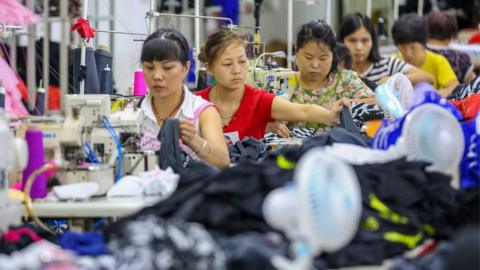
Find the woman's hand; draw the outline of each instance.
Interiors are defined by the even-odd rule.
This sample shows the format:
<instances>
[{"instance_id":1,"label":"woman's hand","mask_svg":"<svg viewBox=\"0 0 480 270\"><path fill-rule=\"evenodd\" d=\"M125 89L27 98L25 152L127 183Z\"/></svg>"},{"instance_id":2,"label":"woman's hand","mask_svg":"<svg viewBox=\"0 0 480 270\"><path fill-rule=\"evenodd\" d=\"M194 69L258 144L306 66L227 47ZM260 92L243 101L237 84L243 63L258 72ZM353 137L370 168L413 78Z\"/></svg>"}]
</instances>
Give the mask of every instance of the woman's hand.
<instances>
[{"instance_id":1,"label":"woman's hand","mask_svg":"<svg viewBox=\"0 0 480 270\"><path fill-rule=\"evenodd\" d=\"M188 145L190 148L196 136L197 138L195 127L193 123L189 120L185 119L180 119L179 122L180 133L180 137L184 144Z\"/></svg>"},{"instance_id":2,"label":"woman's hand","mask_svg":"<svg viewBox=\"0 0 480 270\"><path fill-rule=\"evenodd\" d=\"M351 108L351 106L352 100L344 98L334 102L330 109L333 118L332 122L338 122L340 119L340 114L344 106Z\"/></svg>"},{"instance_id":3,"label":"woman's hand","mask_svg":"<svg viewBox=\"0 0 480 270\"><path fill-rule=\"evenodd\" d=\"M268 123L266 132L272 132L278 135L283 138L289 138L291 134L290 135L290 130L287 128L285 124L284 124L280 121L274 121L276 122L272 122Z\"/></svg>"},{"instance_id":4,"label":"woman's hand","mask_svg":"<svg viewBox=\"0 0 480 270\"><path fill-rule=\"evenodd\" d=\"M345 106L350 108L353 100L344 98L336 101L335 101L330 109L333 113L340 113L342 110L344 106Z\"/></svg>"}]
</instances>

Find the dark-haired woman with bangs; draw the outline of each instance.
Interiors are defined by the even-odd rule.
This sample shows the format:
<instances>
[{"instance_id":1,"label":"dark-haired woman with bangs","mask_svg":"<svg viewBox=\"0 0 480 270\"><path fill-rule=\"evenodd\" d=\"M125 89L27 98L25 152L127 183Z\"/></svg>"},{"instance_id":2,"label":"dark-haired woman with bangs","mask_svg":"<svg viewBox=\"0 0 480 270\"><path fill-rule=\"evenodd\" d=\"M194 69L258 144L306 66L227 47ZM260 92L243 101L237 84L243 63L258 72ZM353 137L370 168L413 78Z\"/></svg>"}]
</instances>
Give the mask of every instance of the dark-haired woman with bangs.
<instances>
[{"instance_id":1,"label":"dark-haired woman with bangs","mask_svg":"<svg viewBox=\"0 0 480 270\"><path fill-rule=\"evenodd\" d=\"M387 80L391 76L399 72L403 73L407 76L413 85L421 81L427 82L433 84L434 82L434 77L428 73L407 63L400 59L392 57L382 57L380 54L375 27L371 19L366 15L359 13L350 13L343 17L340 24L338 33L338 40L343 43L349 50L352 56L353 61L352 66L352 70L358 73L360 77L364 78L379 84Z\"/></svg>"},{"instance_id":2,"label":"dark-haired woman with bangs","mask_svg":"<svg viewBox=\"0 0 480 270\"><path fill-rule=\"evenodd\" d=\"M140 142L141 149L158 150L160 146L157 136L166 118L180 118L180 134L184 149L193 159L201 159L210 164L220 168L227 167L229 163L228 151L222 132L221 120L217 110L212 103L192 94L186 86L182 83L190 67L188 42L181 33L173 29L161 29L148 36L144 42L141 54L144 75L148 88L148 92L141 105L145 115L142 131L142 138Z\"/></svg>"}]
</instances>

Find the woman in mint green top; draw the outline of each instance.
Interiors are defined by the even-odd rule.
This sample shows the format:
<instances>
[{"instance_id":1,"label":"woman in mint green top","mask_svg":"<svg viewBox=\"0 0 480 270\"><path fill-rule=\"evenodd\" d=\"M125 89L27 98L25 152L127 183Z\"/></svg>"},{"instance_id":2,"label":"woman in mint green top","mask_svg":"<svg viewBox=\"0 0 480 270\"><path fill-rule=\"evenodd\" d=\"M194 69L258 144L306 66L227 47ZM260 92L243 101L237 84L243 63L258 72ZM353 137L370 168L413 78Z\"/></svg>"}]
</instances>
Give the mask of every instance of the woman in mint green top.
<instances>
[{"instance_id":1,"label":"woman in mint green top","mask_svg":"<svg viewBox=\"0 0 480 270\"><path fill-rule=\"evenodd\" d=\"M296 57L296 61L299 71L297 75L297 86L292 96L292 101L297 103L308 104L315 104L320 105L328 109L336 101L343 98L349 99L353 102L375 103L374 92L367 87L354 71L337 68L337 61L334 50L336 46L335 34L329 25L321 20L313 20L301 26L297 34L297 41L296 46L297 52ZM320 124L302 123L289 123L289 128L310 128L314 129L318 132L324 130L326 126ZM288 137L290 132L283 125L275 124L270 127L270 130L283 137Z\"/></svg>"}]
</instances>

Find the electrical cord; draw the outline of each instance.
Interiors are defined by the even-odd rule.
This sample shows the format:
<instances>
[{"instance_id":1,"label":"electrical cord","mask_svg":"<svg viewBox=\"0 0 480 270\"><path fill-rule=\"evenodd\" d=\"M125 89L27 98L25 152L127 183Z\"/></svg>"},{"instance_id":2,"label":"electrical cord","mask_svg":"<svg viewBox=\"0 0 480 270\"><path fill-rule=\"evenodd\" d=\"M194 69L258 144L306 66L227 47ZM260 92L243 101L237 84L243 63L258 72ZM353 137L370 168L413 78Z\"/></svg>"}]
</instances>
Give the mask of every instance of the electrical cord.
<instances>
[{"instance_id":1,"label":"electrical cord","mask_svg":"<svg viewBox=\"0 0 480 270\"><path fill-rule=\"evenodd\" d=\"M104 126L110 133L117 146L117 148L119 163L117 170L117 175L116 173L115 181L117 181L121 178L121 174L123 163L122 145L120 140L117 135L116 131L114 129L111 125L107 117L103 116L102 118L102 122Z\"/></svg>"},{"instance_id":2,"label":"electrical cord","mask_svg":"<svg viewBox=\"0 0 480 270\"><path fill-rule=\"evenodd\" d=\"M67 169L62 166L55 162L56 163L47 163L33 171L31 175L27 178L24 189L24 204L28 217L31 217L35 224L40 228L44 230L53 234L57 234L40 220L33 209L32 200L30 196L30 192L34 182L37 177L41 174L47 171L52 170L63 171Z\"/></svg>"}]
</instances>

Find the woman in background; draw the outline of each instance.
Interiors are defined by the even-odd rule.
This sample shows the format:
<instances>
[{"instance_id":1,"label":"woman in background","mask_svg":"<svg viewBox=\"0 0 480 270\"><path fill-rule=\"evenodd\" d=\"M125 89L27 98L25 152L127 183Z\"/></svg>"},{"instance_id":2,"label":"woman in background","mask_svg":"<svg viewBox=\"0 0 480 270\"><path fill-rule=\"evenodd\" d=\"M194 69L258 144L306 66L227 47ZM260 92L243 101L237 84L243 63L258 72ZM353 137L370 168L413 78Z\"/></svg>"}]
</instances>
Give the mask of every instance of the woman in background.
<instances>
[{"instance_id":1,"label":"woman in background","mask_svg":"<svg viewBox=\"0 0 480 270\"><path fill-rule=\"evenodd\" d=\"M312 20L300 26L296 39L296 63L298 67L297 80L297 85L292 97L292 102L303 104L315 104L329 109L336 102L341 99L348 99L350 102L375 104L374 92L365 85L355 72L347 69L339 68L336 54L337 44L333 30L327 23L322 20ZM295 129L295 136L300 137L314 135L323 130L327 127L320 124L302 123L289 123L290 129Z\"/></svg>"},{"instance_id":2,"label":"woman in background","mask_svg":"<svg viewBox=\"0 0 480 270\"><path fill-rule=\"evenodd\" d=\"M222 30L209 37L202 49L199 58L206 65L207 71L214 76L217 84L195 93L205 99L214 103L219 111L222 121L224 134L234 143L248 136L261 140L264 136L267 123L276 120L284 121L319 123L331 125L339 120L339 115L343 104L348 104L344 101L339 101L331 105L330 110L311 104L306 105L293 103L265 91L257 89L245 83L248 75L248 61L245 49L244 39L233 31Z\"/></svg>"},{"instance_id":3,"label":"woman in background","mask_svg":"<svg viewBox=\"0 0 480 270\"><path fill-rule=\"evenodd\" d=\"M475 76L474 68L469 57L466 53L454 50L448 47L450 41L454 39L458 30L457 23L455 16L445 11L432 11L425 16L428 27L428 32L427 49L442 55L447 58L447 59L454 71L460 83L470 82Z\"/></svg>"},{"instance_id":4,"label":"woman in background","mask_svg":"<svg viewBox=\"0 0 480 270\"><path fill-rule=\"evenodd\" d=\"M352 70L358 73L360 77L365 78L378 84L385 82L391 76L399 72L405 74L414 86L418 82L423 81L434 84L434 77L428 73L405 62L405 61L392 57L383 57L380 55L376 31L373 23L369 17L360 13L350 13L342 18L339 29L339 33L338 40L346 45L353 57Z\"/></svg>"}]
</instances>

